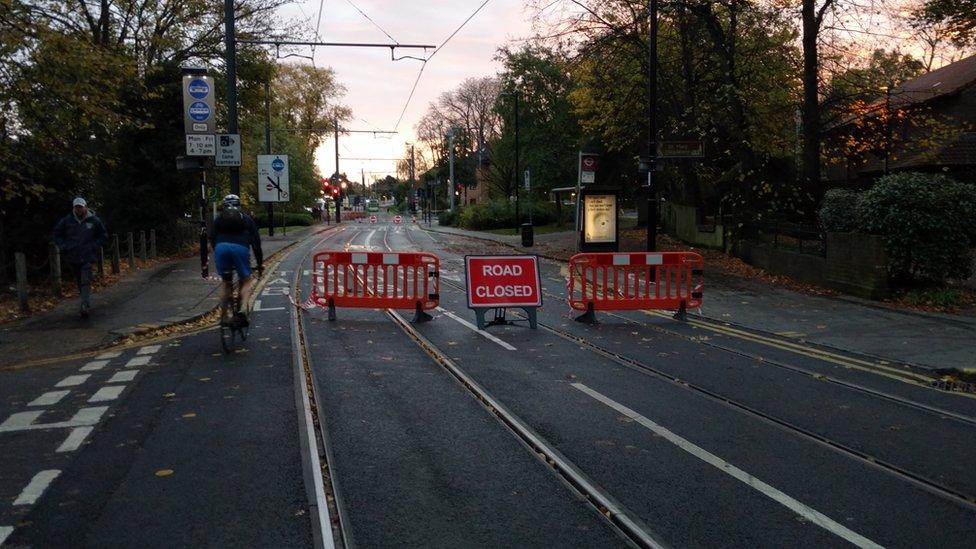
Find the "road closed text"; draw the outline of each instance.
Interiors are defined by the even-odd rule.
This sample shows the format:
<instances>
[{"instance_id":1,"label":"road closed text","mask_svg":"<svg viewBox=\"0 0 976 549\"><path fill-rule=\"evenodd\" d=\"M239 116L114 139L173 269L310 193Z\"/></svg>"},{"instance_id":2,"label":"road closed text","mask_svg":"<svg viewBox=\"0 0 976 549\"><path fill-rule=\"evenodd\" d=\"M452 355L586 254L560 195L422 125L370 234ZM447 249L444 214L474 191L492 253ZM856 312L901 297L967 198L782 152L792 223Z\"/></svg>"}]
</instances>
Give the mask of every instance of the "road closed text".
<instances>
[{"instance_id":1,"label":"road closed text","mask_svg":"<svg viewBox=\"0 0 976 549\"><path fill-rule=\"evenodd\" d=\"M469 307L534 307L541 306L541 290L537 257L532 255L515 255L513 256L469 256L465 257L466 271L466 279Z\"/></svg>"}]
</instances>

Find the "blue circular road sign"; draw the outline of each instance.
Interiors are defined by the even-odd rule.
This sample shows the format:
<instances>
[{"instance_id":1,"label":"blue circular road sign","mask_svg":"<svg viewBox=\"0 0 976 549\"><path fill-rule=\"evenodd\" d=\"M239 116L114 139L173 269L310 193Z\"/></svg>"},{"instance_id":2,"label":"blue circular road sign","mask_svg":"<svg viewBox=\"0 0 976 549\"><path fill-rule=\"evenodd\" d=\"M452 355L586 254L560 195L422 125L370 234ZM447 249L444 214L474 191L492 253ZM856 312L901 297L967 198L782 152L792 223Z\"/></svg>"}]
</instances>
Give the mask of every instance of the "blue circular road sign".
<instances>
[{"instance_id":1,"label":"blue circular road sign","mask_svg":"<svg viewBox=\"0 0 976 549\"><path fill-rule=\"evenodd\" d=\"M284 162L280 159L276 158L271 164L272 168L276 171L282 171L284 168Z\"/></svg>"},{"instance_id":2,"label":"blue circular road sign","mask_svg":"<svg viewBox=\"0 0 976 549\"><path fill-rule=\"evenodd\" d=\"M188 85L188 92L194 99L202 99L208 96L210 92L210 86L205 80L199 79L193 79Z\"/></svg>"},{"instance_id":3,"label":"blue circular road sign","mask_svg":"<svg viewBox=\"0 0 976 549\"><path fill-rule=\"evenodd\" d=\"M196 121L201 122L205 121L210 117L211 111L210 107L206 103L199 101L190 104L188 111L191 118Z\"/></svg>"}]
</instances>

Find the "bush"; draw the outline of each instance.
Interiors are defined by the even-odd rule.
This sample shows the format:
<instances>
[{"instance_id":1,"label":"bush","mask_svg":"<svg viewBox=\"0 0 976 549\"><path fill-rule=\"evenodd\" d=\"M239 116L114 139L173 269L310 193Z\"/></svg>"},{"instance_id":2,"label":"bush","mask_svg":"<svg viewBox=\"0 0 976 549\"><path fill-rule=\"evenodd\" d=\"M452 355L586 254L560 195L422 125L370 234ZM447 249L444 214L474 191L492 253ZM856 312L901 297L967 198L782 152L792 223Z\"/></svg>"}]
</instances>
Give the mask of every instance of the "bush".
<instances>
[{"instance_id":1,"label":"bush","mask_svg":"<svg viewBox=\"0 0 976 549\"><path fill-rule=\"evenodd\" d=\"M971 247L976 246L976 187L961 183L940 174L902 173L883 177L870 189L861 195L859 206L862 229L882 235L885 241L890 273L896 280L943 281L948 278L967 279L972 273Z\"/></svg>"},{"instance_id":2,"label":"bush","mask_svg":"<svg viewBox=\"0 0 976 549\"><path fill-rule=\"evenodd\" d=\"M438 224L442 226L452 226L456 224L458 218L458 214L449 210L444 210L438 214Z\"/></svg>"},{"instance_id":3,"label":"bush","mask_svg":"<svg viewBox=\"0 0 976 549\"><path fill-rule=\"evenodd\" d=\"M283 224L289 226L310 226L314 221L310 213L298 213L274 212L274 223L276 227L281 227ZM268 213L255 214L254 218L259 228L264 228L268 227Z\"/></svg>"},{"instance_id":4,"label":"bush","mask_svg":"<svg viewBox=\"0 0 976 549\"><path fill-rule=\"evenodd\" d=\"M503 199L495 199L467 206L460 212L458 223L461 227L474 230L484 230L515 227L514 205Z\"/></svg>"},{"instance_id":5,"label":"bush","mask_svg":"<svg viewBox=\"0 0 976 549\"><path fill-rule=\"evenodd\" d=\"M861 194L845 189L828 189L823 199L819 214L821 225L826 231L837 232L852 232L860 229L861 225L859 217L860 213L859 203Z\"/></svg>"}]
</instances>

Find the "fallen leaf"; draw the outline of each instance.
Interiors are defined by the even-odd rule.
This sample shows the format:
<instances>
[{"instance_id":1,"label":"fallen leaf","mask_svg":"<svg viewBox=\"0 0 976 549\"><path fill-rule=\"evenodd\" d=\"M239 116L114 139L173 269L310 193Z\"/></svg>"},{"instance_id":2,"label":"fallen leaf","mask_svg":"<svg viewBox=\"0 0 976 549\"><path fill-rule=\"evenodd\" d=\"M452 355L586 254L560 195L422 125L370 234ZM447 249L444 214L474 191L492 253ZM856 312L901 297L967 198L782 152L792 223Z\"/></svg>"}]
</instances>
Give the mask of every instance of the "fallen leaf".
<instances>
[{"instance_id":1,"label":"fallen leaf","mask_svg":"<svg viewBox=\"0 0 976 549\"><path fill-rule=\"evenodd\" d=\"M165 477L170 476L174 474L174 471L171 469L163 469L155 471L155 476L160 477Z\"/></svg>"},{"instance_id":2,"label":"fallen leaf","mask_svg":"<svg viewBox=\"0 0 976 549\"><path fill-rule=\"evenodd\" d=\"M163 396L166 398L172 398L176 396L176 393L165 393Z\"/></svg>"},{"instance_id":3,"label":"fallen leaf","mask_svg":"<svg viewBox=\"0 0 976 549\"><path fill-rule=\"evenodd\" d=\"M195 413L190 412L190 413L183 414L181 417L186 418L191 418L196 417L197 414Z\"/></svg>"}]
</instances>

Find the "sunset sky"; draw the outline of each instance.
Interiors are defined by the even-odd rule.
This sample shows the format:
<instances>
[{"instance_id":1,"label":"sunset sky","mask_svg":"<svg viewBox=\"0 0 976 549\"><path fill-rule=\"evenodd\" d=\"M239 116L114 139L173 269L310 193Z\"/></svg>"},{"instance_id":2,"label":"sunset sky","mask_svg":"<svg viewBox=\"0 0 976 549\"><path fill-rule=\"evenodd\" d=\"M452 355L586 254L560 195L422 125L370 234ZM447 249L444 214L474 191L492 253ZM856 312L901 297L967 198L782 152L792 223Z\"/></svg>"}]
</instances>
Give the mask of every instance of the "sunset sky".
<instances>
[{"instance_id":1,"label":"sunset sky","mask_svg":"<svg viewBox=\"0 0 976 549\"><path fill-rule=\"evenodd\" d=\"M391 61L389 50L357 48L317 48L313 57L317 66L332 66L347 91L343 102L354 111L350 129L365 130L398 130L394 137L376 138L370 135L356 134L340 137L340 169L358 182L361 170L365 170L367 182L386 173L395 174L395 163L390 160L351 160L365 157L398 158L402 156L405 144L414 140L414 126L432 101L441 93L455 87L467 77L490 75L497 73L498 65L493 59L496 49L510 40L531 36L531 23L521 0L492 0L439 52L428 62L414 94L398 127L397 123L422 63L412 60ZM431 0L427 1L351 0L399 43L439 45L476 10L483 0ZM322 41L388 43L390 39L345 0L324 0L319 35ZM282 16L308 22L315 29L320 0L305 0L290 5L281 12ZM334 170L334 141L329 137L318 151L318 164L322 174L331 174ZM397 55L423 56L422 50L397 50ZM292 58L283 62L308 63L305 59ZM293 53L310 54L306 48Z\"/></svg>"}]
</instances>

